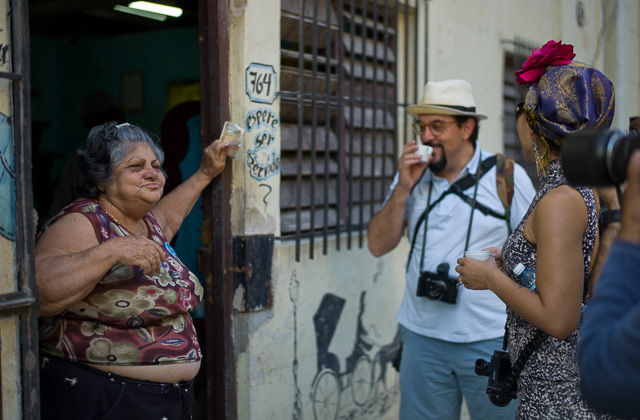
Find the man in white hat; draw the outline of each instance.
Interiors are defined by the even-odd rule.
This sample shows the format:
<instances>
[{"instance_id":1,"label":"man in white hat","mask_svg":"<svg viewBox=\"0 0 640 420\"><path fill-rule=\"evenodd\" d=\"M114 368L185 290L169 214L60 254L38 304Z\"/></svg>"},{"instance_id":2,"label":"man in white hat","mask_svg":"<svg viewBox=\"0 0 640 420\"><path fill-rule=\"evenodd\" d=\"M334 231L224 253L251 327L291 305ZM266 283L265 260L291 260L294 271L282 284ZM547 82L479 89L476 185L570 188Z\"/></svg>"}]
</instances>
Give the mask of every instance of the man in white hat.
<instances>
[{"instance_id":1,"label":"man in white hat","mask_svg":"<svg viewBox=\"0 0 640 420\"><path fill-rule=\"evenodd\" d=\"M514 168L514 191L509 217L497 193L495 155L480 149L477 142L478 121L487 117L476 112L470 84L462 79L427 83L421 102L408 107L408 112L418 120L412 125L420 142L433 148L431 156L423 162L415 140L407 143L398 162L398 171L385 202L369 223L368 246L370 251L376 258L394 249L403 237L406 227L411 246L406 273L406 289L397 317L403 341L400 375L400 420L433 419L459 419L463 395L473 419L513 419L517 404L512 403L505 407L493 406L486 393L487 377L474 374L475 361L479 358L489 360L494 350L502 350L506 316L504 303L490 291L472 291L459 286L465 279L456 279L456 260L464 255L464 251L477 251L497 246L494 255L505 241L512 226L516 228L536 192L524 169L516 164Z\"/></svg>"}]
</instances>

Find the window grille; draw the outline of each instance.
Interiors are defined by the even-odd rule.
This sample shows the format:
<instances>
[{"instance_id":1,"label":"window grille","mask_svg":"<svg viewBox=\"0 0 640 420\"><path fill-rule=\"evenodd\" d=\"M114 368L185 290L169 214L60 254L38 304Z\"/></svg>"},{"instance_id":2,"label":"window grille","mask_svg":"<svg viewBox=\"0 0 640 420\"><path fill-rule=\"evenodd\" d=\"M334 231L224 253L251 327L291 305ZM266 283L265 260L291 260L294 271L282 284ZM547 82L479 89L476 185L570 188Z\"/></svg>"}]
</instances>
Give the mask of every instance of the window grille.
<instances>
[{"instance_id":1,"label":"window grille","mask_svg":"<svg viewBox=\"0 0 640 420\"><path fill-rule=\"evenodd\" d=\"M303 239L309 240L309 258L313 258L315 240L323 240L323 254L327 252L329 238L334 236L339 250L342 235L346 235L348 249L356 242L362 248L368 222L385 197L396 170L399 144L398 140L407 134L406 98L412 97L411 103L416 101L416 58L418 54L418 1L409 2L358 0L283 0L281 14L281 157L281 229L282 239L296 239L296 260L300 260L300 244ZM404 70L404 77L399 81L399 69ZM404 34L398 34L398 27L404 28Z\"/></svg>"}]
</instances>

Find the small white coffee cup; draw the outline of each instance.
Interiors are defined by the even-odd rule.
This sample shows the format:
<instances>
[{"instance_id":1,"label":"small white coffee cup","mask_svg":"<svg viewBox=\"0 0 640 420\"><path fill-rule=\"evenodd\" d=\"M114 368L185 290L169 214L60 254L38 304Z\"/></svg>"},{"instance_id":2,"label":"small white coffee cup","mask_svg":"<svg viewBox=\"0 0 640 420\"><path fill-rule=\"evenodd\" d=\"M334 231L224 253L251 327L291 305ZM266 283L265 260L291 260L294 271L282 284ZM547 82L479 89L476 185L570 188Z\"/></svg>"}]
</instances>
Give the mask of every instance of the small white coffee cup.
<instances>
[{"instance_id":1,"label":"small white coffee cup","mask_svg":"<svg viewBox=\"0 0 640 420\"><path fill-rule=\"evenodd\" d=\"M487 259L491 256L491 252L489 251L465 251L465 255L464 253L465 258L470 258L478 260L483 261Z\"/></svg>"},{"instance_id":2,"label":"small white coffee cup","mask_svg":"<svg viewBox=\"0 0 640 420\"><path fill-rule=\"evenodd\" d=\"M434 149L430 146L422 144L419 144L416 153L422 156L420 160L422 162L427 162L431 155L433 150Z\"/></svg>"}]
</instances>

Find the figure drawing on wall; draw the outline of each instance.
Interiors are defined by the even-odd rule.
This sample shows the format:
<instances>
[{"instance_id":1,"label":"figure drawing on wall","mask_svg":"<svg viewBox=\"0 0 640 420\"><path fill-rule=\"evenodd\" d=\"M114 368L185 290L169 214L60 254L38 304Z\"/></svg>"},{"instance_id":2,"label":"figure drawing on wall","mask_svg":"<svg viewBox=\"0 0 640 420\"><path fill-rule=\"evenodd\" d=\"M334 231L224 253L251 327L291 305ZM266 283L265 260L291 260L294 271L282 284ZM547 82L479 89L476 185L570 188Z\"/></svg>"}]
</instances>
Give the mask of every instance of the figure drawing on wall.
<instances>
[{"instance_id":1,"label":"figure drawing on wall","mask_svg":"<svg viewBox=\"0 0 640 420\"><path fill-rule=\"evenodd\" d=\"M399 335L397 334L391 343L379 346L371 339L364 325L363 317L366 307L365 303L366 291L361 291L353 349L349 355L345 357L345 370L341 371L339 356L328 350L345 304L347 300L330 293L324 295L313 318L316 340L317 362L317 372L312 382L310 395L315 420L331 420L353 418L373 418L375 413L382 413L391 407L392 397L398 395L396 381L387 381L388 376L393 373L386 366L391 364L399 346ZM348 392L351 398L343 400L343 394ZM374 347L379 347L372 358L371 354Z\"/></svg>"},{"instance_id":2,"label":"figure drawing on wall","mask_svg":"<svg viewBox=\"0 0 640 420\"><path fill-rule=\"evenodd\" d=\"M297 351L298 342L297 341L297 306L299 287L299 282L297 278L295 270L294 270L291 277L289 287L289 295L290 299L293 304L294 334L294 348L293 352L294 356L293 363L293 374L295 391L294 396L293 413L292 420L302 420L303 416L302 417L303 410L301 393L298 382L298 369L299 365Z\"/></svg>"}]
</instances>

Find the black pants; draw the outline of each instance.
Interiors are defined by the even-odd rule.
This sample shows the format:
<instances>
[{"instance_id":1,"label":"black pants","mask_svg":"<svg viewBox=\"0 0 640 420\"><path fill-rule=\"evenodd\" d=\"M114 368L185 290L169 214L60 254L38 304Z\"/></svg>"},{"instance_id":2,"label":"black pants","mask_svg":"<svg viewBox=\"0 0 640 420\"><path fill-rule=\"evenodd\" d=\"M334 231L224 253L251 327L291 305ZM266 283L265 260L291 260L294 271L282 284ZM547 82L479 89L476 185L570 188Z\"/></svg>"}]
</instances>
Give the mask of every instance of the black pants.
<instances>
[{"instance_id":1,"label":"black pants","mask_svg":"<svg viewBox=\"0 0 640 420\"><path fill-rule=\"evenodd\" d=\"M133 379L102 371L80 363L71 362L51 356L42 356L40 362L41 419L46 420L64 419L69 420L109 420L146 419L189 420L194 419L196 407L192 381L184 381L173 384L160 383Z\"/></svg>"}]
</instances>

